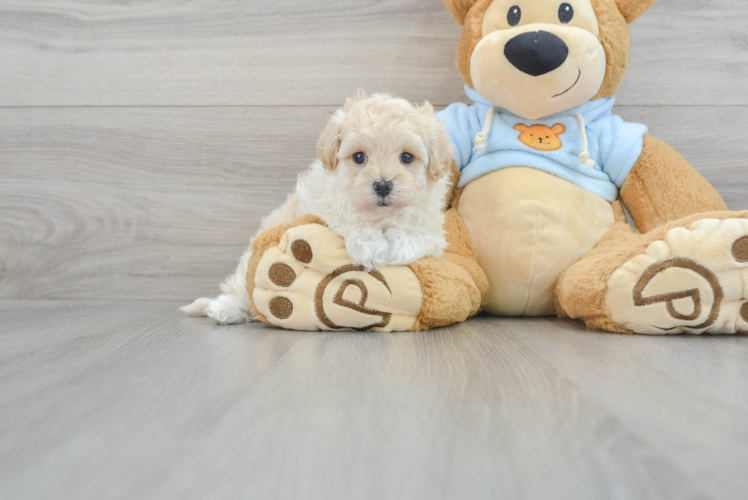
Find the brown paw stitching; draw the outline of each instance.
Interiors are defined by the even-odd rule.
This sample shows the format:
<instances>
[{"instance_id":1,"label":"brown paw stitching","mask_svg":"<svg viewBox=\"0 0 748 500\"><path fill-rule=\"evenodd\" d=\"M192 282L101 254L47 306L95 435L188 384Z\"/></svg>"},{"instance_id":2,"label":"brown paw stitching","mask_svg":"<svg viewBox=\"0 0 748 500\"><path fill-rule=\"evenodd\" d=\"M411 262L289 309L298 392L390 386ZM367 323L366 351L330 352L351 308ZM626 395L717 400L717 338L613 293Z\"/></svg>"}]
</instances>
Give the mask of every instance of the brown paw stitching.
<instances>
[{"instance_id":1,"label":"brown paw stitching","mask_svg":"<svg viewBox=\"0 0 748 500\"><path fill-rule=\"evenodd\" d=\"M362 328L355 328L359 330L368 330L372 328L382 328L388 326L392 318L392 314L367 307L366 304L369 296L369 292L364 282L359 279L349 279L344 281L335 295L333 303L360 313L379 318L380 321ZM331 321L325 311L324 304L324 295L329 284L337 277L347 273L356 272L365 272L362 266L347 265L339 268L325 278L318 286L315 295L315 308L318 319L331 329L339 329L344 328ZM361 298L357 304L344 298L345 291L350 285L359 288ZM393 293L384 277L378 270L367 273L385 286L391 295Z\"/></svg>"},{"instance_id":2,"label":"brown paw stitching","mask_svg":"<svg viewBox=\"0 0 748 500\"><path fill-rule=\"evenodd\" d=\"M743 263L748 261L748 234L736 240L732 247L732 254L736 261ZM740 312L744 321L748 322L748 301L742 305ZM748 331L743 333L748 334Z\"/></svg>"},{"instance_id":3,"label":"brown paw stitching","mask_svg":"<svg viewBox=\"0 0 748 500\"><path fill-rule=\"evenodd\" d=\"M296 279L296 273L289 265L282 263L276 263L271 266L268 275L271 281L278 286L287 288L291 286Z\"/></svg>"},{"instance_id":4,"label":"brown paw stitching","mask_svg":"<svg viewBox=\"0 0 748 500\"><path fill-rule=\"evenodd\" d=\"M272 283L280 287L289 288L296 281L297 275L292 267L283 263L274 263L267 274ZM291 300L285 297L274 297L269 304L269 308L272 315L281 320L290 318L293 313L294 308ZM313 253L311 247L307 241L299 239L292 244L292 254L298 261L304 264L310 264L313 258Z\"/></svg>"},{"instance_id":5,"label":"brown paw stitching","mask_svg":"<svg viewBox=\"0 0 748 500\"><path fill-rule=\"evenodd\" d=\"M661 303L666 304L667 311L674 320L692 321L698 319L702 314L702 302L700 289L696 288L648 297L643 296L644 290L655 277L671 268L688 269L703 277L711 285L714 301L707 320L703 323L692 328L697 329L709 327L717 321L721 303L724 297L724 293L717 277L714 273L702 265L690 259L682 258L678 258L663 262L659 262L649 267L643 274L634 288L634 306L641 307ZM689 314L682 314L675 309L674 302L681 299L690 299L693 303L693 312ZM665 328L654 326L664 331L672 330L675 328Z\"/></svg>"},{"instance_id":6,"label":"brown paw stitching","mask_svg":"<svg viewBox=\"0 0 748 500\"><path fill-rule=\"evenodd\" d=\"M288 319L293 313L293 305L291 301L287 298L283 297L274 297L270 302L269 307L271 312L276 318L281 319Z\"/></svg>"},{"instance_id":7,"label":"brown paw stitching","mask_svg":"<svg viewBox=\"0 0 748 500\"><path fill-rule=\"evenodd\" d=\"M289 229L276 245L266 249L254 269L254 286L248 290L259 319L275 326L300 331L374 330L379 331L407 331L415 325L423 303L422 288L415 273L408 266L388 266L376 271L366 272L364 268L353 264L345 246L345 241L328 228L319 224L306 224ZM390 283L397 284L392 289Z\"/></svg>"},{"instance_id":8,"label":"brown paw stitching","mask_svg":"<svg viewBox=\"0 0 748 500\"><path fill-rule=\"evenodd\" d=\"M307 241L299 239L301 240L295 240L291 247L292 253L295 258L300 262L304 264L311 264L313 257L313 253L311 247Z\"/></svg>"},{"instance_id":9,"label":"brown paw stitching","mask_svg":"<svg viewBox=\"0 0 748 500\"><path fill-rule=\"evenodd\" d=\"M270 269L268 275L271 281L278 286L285 287L290 287L296 279L296 274L294 270L286 264L280 263L276 263ZM293 304L288 298L282 297L276 297L270 301L269 308L271 313L278 319L287 319L293 314Z\"/></svg>"},{"instance_id":10,"label":"brown paw stitching","mask_svg":"<svg viewBox=\"0 0 748 500\"><path fill-rule=\"evenodd\" d=\"M699 334L703 333L730 334L745 330L748 325L748 228L748 218L737 217L728 219L703 219L695 222L688 227L675 228L667 232L663 238L650 244L644 253L639 254L613 273L609 280L606 301L614 321L637 333L680 333Z\"/></svg>"},{"instance_id":11,"label":"brown paw stitching","mask_svg":"<svg viewBox=\"0 0 748 500\"><path fill-rule=\"evenodd\" d=\"M739 262L743 263L748 261L748 234L736 240L732 247L732 253L734 258Z\"/></svg>"}]
</instances>

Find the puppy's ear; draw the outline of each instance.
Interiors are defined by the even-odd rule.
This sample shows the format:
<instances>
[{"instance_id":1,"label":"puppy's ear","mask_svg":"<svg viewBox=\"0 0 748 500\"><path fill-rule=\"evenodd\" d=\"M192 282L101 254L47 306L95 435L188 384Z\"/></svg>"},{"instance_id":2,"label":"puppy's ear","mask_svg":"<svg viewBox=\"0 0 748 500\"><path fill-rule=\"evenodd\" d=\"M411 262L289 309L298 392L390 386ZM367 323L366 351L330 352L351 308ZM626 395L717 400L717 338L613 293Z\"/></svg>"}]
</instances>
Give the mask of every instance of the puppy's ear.
<instances>
[{"instance_id":1,"label":"puppy's ear","mask_svg":"<svg viewBox=\"0 0 748 500\"><path fill-rule=\"evenodd\" d=\"M453 154L451 142L447 133L445 124L435 116L434 109L430 103L425 102L419 111L425 115L429 121L427 142L428 146L428 159L427 172L430 180L437 181L444 177L450 170L453 159Z\"/></svg>"},{"instance_id":2,"label":"puppy's ear","mask_svg":"<svg viewBox=\"0 0 748 500\"><path fill-rule=\"evenodd\" d=\"M355 103L366 100L369 98L365 91L362 89L358 89L352 98L347 98L344 107L344 112L348 113L351 109Z\"/></svg>"},{"instance_id":3,"label":"puppy's ear","mask_svg":"<svg viewBox=\"0 0 748 500\"><path fill-rule=\"evenodd\" d=\"M476 2L478 0L444 0L445 6L460 25L463 25L468 12Z\"/></svg>"},{"instance_id":4,"label":"puppy's ear","mask_svg":"<svg viewBox=\"0 0 748 500\"><path fill-rule=\"evenodd\" d=\"M528 127L522 124L518 124L513 127L516 131L524 132L528 130Z\"/></svg>"},{"instance_id":5,"label":"puppy's ear","mask_svg":"<svg viewBox=\"0 0 748 500\"><path fill-rule=\"evenodd\" d=\"M323 131L318 141L316 148L317 157L322 163L325 169L332 171L336 169L338 165L338 155L341 143L342 125L344 110L340 109L333 114L326 127Z\"/></svg>"},{"instance_id":6,"label":"puppy's ear","mask_svg":"<svg viewBox=\"0 0 748 500\"><path fill-rule=\"evenodd\" d=\"M650 8L658 0L615 0L618 9L624 17L627 23L631 23Z\"/></svg>"}]
</instances>

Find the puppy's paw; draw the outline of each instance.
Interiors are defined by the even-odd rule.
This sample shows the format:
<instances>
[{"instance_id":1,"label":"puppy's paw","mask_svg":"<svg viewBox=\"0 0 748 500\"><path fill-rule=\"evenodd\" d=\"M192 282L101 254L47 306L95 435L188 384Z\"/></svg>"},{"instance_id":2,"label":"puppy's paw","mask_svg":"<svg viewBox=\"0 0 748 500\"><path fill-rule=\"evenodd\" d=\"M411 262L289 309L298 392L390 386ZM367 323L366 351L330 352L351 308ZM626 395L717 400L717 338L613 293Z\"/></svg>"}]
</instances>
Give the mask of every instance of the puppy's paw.
<instances>
[{"instance_id":1,"label":"puppy's paw","mask_svg":"<svg viewBox=\"0 0 748 500\"><path fill-rule=\"evenodd\" d=\"M388 242L382 233L378 231L365 232L349 237L346 242L346 249L354 265L363 266L365 271L370 271L378 269L383 263L388 262L388 256L389 246Z\"/></svg>"},{"instance_id":2,"label":"puppy's paw","mask_svg":"<svg viewBox=\"0 0 748 500\"><path fill-rule=\"evenodd\" d=\"M420 311L422 300L421 286L412 270L408 267L388 266L375 271L368 271L349 256L344 240L321 224L306 224L288 230L277 245L265 250L256 267L248 271L254 275L254 287L249 290L260 320L284 328L298 330L342 330L404 331L413 327Z\"/></svg>"},{"instance_id":3,"label":"puppy's paw","mask_svg":"<svg viewBox=\"0 0 748 500\"><path fill-rule=\"evenodd\" d=\"M423 257L423 251L419 245L419 243L422 238L418 235L409 235L404 231L397 229L388 229L384 235L388 245L387 262L393 265L408 265L413 263Z\"/></svg>"},{"instance_id":4,"label":"puppy's paw","mask_svg":"<svg viewBox=\"0 0 748 500\"><path fill-rule=\"evenodd\" d=\"M209 317L221 324L227 325L240 324L245 323L250 321L250 317L246 310L249 304L244 304L240 297L233 295L221 295L210 302L204 311L205 316Z\"/></svg>"}]
</instances>

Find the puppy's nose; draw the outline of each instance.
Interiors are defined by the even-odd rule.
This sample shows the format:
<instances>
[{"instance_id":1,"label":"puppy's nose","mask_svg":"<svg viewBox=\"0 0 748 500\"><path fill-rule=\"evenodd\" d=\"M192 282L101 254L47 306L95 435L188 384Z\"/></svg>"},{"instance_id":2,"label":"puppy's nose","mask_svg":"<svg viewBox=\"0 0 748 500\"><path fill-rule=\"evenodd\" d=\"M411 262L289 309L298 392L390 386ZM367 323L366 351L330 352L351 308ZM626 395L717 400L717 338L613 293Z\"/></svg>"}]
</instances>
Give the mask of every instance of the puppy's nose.
<instances>
[{"instance_id":1,"label":"puppy's nose","mask_svg":"<svg viewBox=\"0 0 748 500\"><path fill-rule=\"evenodd\" d=\"M391 192L393 188L393 182L384 180L380 180L373 183L373 188L375 192L379 197L384 198L388 196Z\"/></svg>"},{"instance_id":2,"label":"puppy's nose","mask_svg":"<svg viewBox=\"0 0 748 500\"><path fill-rule=\"evenodd\" d=\"M555 70L563 64L568 56L569 50L565 42L553 33L542 31L523 33L509 40L505 46L504 53L511 64L521 71L532 76L540 76Z\"/></svg>"}]
</instances>

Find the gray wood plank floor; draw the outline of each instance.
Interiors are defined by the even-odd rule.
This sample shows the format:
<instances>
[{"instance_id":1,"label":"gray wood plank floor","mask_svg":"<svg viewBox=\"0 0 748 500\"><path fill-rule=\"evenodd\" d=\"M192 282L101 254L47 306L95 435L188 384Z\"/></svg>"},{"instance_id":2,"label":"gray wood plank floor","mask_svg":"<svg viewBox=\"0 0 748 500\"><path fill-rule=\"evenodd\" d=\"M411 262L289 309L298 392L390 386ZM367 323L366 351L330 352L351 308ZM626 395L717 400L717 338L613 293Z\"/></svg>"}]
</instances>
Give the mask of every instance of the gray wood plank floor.
<instances>
[{"instance_id":1,"label":"gray wood plank floor","mask_svg":"<svg viewBox=\"0 0 748 500\"><path fill-rule=\"evenodd\" d=\"M748 344L745 337L659 338L598 334L563 320L478 318L466 324L431 332L395 334L286 332L259 325L224 327L177 315L174 302L130 302L0 301L0 498L128 499L241 498L562 498L575 499L745 498L748 457Z\"/></svg>"}]
</instances>

